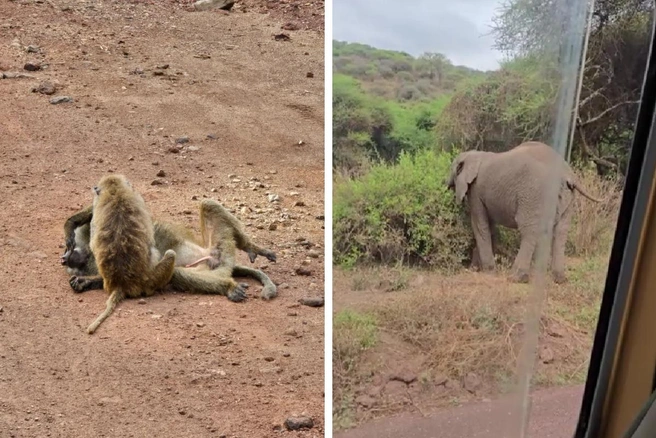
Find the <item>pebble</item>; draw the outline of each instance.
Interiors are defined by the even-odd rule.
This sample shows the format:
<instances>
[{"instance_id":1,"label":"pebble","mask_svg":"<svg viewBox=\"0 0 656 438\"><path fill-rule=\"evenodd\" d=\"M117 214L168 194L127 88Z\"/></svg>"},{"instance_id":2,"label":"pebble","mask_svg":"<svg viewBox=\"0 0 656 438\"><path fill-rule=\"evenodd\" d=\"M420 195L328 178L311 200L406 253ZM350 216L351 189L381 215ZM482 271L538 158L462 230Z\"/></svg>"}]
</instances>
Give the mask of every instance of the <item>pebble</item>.
<instances>
[{"instance_id":1,"label":"pebble","mask_svg":"<svg viewBox=\"0 0 656 438\"><path fill-rule=\"evenodd\" d=\"M69 96L58 96L51 99L50 98L50 103L53 104L57 104L73 102L73 98L72 98Z\"/></svg>"},{"instance_id":2,"label":"pebble","mask_svg":"<svg viewBox=\"0 0 656 438\"><path fill-rule=\"evenodd\" d=\"M313 307L323 307L324 305L324 298L322 297L311 297L307 298L303 298L298 300L301 304L306 306Z\"/></svg>"},{"instance_id":3,"label":"pebble","mask_svg":"<svg viewBox=\"0 0 656 438\"><path fill-rule=\"evenodd\" d=\"M304 416L302 417L290 417L285 420L285 427L290 430L310 429L314 427L314 422L312 418Z\"/></svg>"},{"instance_id":4,"label":"pebble","mask_svg":"<svg viewBox=\"0 0 656 438\"><path fill-rule=\"evenodd\" d=\"M178 144L184 144L189 142L190 140L188 136L181 136L183 137L176 138L175 142Z\"/></svg>"},{"instance_id":5,"label":"pebble","mask_svg":"<svg viewBox=\"0 0 656 438\"><path fill-rule=\"evenodd\" d=\"M163 170L159 170L157 174L155 175L158 177L164 177L166 176L166 172Z\"/></svg>"},{"instance_id":6,"label":"pebble","mask_svg":"<svg viewBox=\"0 0 656 438\"><path fill-rule=\"evenodd\" d=\"M41 70L42 67L41 66L38 62L27 62L24 66L24 70L29 71L37 71Z\"/></svg>"}]
</instances>

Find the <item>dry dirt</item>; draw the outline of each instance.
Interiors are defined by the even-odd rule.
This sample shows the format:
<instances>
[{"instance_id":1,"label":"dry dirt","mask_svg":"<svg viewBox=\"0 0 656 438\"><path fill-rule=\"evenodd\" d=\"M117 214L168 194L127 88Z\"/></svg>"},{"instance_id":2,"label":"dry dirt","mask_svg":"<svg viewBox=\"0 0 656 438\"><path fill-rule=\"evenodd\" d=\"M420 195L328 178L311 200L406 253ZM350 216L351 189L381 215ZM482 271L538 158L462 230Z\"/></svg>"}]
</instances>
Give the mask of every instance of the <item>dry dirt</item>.
<instances>
[{"instance_id":1,"label":"dry dirt","mask_svg":"<svg viewBox=\"0 0 656 438\"><path fill-rule=\"evenodd\" d=\"M220 437L323 436L324 309L298 305L299 298L323 295L324 154L323 133L324 83L324 37L315 15L324 2L280 2L272 15L263 13L272 2L237 4L232 12L190 12L183 2L123 2L104 0L0 1L0 150L0 285L0 437ZM107 171L126 174L146 200L155 217L184 223L198 230L198 201L204 197L216 199L234 211L255 241L278 252L277 264L258 258L254 265L264 270L279 286L279 297L267 303L257 297L261 286L249 280L248 301L236 304L220 296L204 296L165 292L144 301L126 300L92 337L84 330L106 305L103 290L74 295L61 264L64 219L91 200L91 187ZM282 423L292 415L313 417L313 429L288 432ZM304 23L299 30L284 30L291 40L273 38L290 19ZM53 96L31 91L46 80L57 88ZM56 96L71 96L73 102L49 103ZM40 71L24 71L27 62L40 65ZM295 274L301 265L312 271L310 276ZM269 203L268 193L280 195L280 203ZM175 140L185 135L190 141L176 146ZM16 79L14 71L32 76ZM243 253L238 262L250 264Z\"/></svg>"},{"instance_id":2,"label":"dry dirt","mask_svg":"<svg viewBox=\"0 0 656 438\"><path fill-rule=\"evenodd\" d=\"M525 299L533 292L533 286L508 283L505 273L464 272L451 276L417 270L398 271L383 268L363 269L352 271L334 270L334 314L348 311L376 317L376 343L356 357L356 364L335 379L343 386L335 390L334 411L334 430L342 430L361 425L357 430L370 430L372 436L392 429L385 426L368 428L367 424L383 417L394 423L395 415L422 417L456 406L491 400L515 390L512 377L516 364L524 312ZM541 331L534 389L569 387L583 382L588 365L588 354L591 349L599 295L602 289L605 270L598 267L583 266L578 259L568 259L570 283L563 285L551 285L547 292L549 298L541 320ZM453 338L441 338L446 344L434 345L435 331L449 333ZM390 323L390 309L394 309L395 323ZM576 416L578 407L573 402L574 410L569 417ZM494 320L504 329L499 332ZM471 325L477 321L478 330Z\"/></svg>"}]
</instances>

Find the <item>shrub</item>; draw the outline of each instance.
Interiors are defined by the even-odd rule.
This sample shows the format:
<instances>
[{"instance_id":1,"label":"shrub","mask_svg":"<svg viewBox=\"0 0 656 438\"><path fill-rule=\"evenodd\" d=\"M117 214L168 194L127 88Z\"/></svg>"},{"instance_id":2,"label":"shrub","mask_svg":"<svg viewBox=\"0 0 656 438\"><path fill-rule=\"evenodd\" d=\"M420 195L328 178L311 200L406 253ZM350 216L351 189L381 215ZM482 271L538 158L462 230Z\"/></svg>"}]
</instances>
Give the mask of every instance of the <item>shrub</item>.
<instances>
[{"instance_id":1,"label":"shrub","mask_svg":"<svg viewBox=\"0 0 656 438\"><path fill-rule=\"evenodd\" d=\"M339 179L335 182L333 207L335 262L347 267L363 262L380 262L387 265L402 262L427 265L448 272L458 269L468 257L473 238L461 209L456 205L453 193L447 189L445 182L453 156L449 153L425 150L413 155L402 153L396 165L380 164L373 166L369 173L358 179Z\"/></svg>"}]
</instances>

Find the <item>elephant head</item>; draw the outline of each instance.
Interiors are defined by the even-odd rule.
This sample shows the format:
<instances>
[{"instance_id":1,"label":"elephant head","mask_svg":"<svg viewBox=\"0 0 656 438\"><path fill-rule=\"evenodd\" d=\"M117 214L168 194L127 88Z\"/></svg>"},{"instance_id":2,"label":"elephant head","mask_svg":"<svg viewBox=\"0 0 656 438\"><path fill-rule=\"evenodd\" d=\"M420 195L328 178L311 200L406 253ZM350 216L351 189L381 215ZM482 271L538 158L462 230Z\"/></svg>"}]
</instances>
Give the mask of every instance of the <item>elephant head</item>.
<instances>
[{"instance_id":1,"label":"elephant head","mask_svg":"<svg viewBox=\"0 0 656 438\"><path fill-rule=\"evenodd\" d=\"M459 203L462 203L466 195L470 185L474 182L478 174L482 159L483 152L477 151L468 151L459 154L454 160L451 166L451 171L446 183L450 190L455 188L456 198Z\"/></svg>"}]
</instances>

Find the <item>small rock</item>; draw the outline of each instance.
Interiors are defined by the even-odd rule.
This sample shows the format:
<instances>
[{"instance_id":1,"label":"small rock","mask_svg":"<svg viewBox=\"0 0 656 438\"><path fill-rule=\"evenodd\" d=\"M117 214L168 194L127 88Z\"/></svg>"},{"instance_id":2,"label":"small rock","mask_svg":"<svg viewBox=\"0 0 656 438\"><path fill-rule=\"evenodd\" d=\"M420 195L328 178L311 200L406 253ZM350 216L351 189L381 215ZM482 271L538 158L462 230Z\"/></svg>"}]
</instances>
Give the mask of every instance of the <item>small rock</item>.
<instances>
[{"instance_id":1,"label":"small rock","mask_svg":"<svg viewBox=\"0 0 656 438\"><path fill-rule=\"evenodd\" d=\"M38 46L32 45L28 45L26 48L26 52L29 53L38 53L40 49Z\"/></svg>"},{"instance_id":2,"label":"small rock","mask_svg":"<svg viewBox=\"0 0 656 438\"><path fill-rule=\"evenodd\" d=\"M297 24L292 22L289 22L284 24L280 27L284 30L294 31L299 29L299 27Z\"/></svg>"},{"instance_id":3,"label":"small rock","mask_svg":"<svg viewBox=\"0 0 656 438\"><path fill-rule=\"evenodd\" d=\"M157 69L161 69L162 70L167 69L169 68L169 64L164 64L156 66Z\"/></svg>"},{"instance_id":4,"label":"small rock","mask_svg":"<svg viewBox=\"0 0 656 438\"><path fill-rule=\"evenodd\" d=\"M323 307L324 305L324 298L322 297L313 297L309 298L303 298L298 300L299 303L306 306L313 307Z\"/></svg>"},{"instance_id":5,"label":"small rock","mask_svg":"<svg viewBox=\"0 0 656 438\"><path fill-rule=\"evenodd\" d=\"M176 154L180 152L181 150L182 149L178 146L173 146L168 149L169 154L170 153L172 153Z\"/></svg>"},{"instance_id":6,"label":"small rock","mask_svg":"<svg viewBox=\"0 0 656 438\"><path fill-rule=\"evenodd\" d=\"M294 204L295 207L301 207L305 206L305 205L304 201L296 201Z\"/></svg>"},{"instance_id":7,"label":"small rock","mask_svg":"<svg viewBox=\"0 0 656 438\"><path fill-rule=\"evenodd\" d=\"M193 7L198 11L205 11L214 9L229 10L234 6L235 0L199 0L193 3Z\"/></svg>"},{"instance_id":8,"label":"small rock","mask_svg":"<svg viewBox=\"0 0 656 438\"><path fill-rule=\"evenodd\" d=\"M540 360L545 364L553 363L554 359L554 353L552 349L547 346L543 346L540 350L539 355Z\"/></svg>"},{"instance_id":9,"label":"small rock","mask_svg":"<svg viewBox=\"0 0 656 438\"><path fill-rule=\"evenodd\" d=\"M274 222L269 225L269 230L271 231L275 231L277 228L277 224L278 223Z\"/></svg>"},{"instance_id":10,"label":"small rock","mask_svg":"<svg viewBox=\"0 0 656 438\"><path fill-rule=\"evenodd\" d=\"M285 420L285 426L288 430L292 430L311 429L314 425L314 420L310 417L290 417Z\"/></svg>"},{"instance_id":11,"label":"small rock","mask_svg":"<svg viewBox=\"0 0 656 438\"><path fill-rule=\"evenodd\" d=\"M321 254L319 251L313 250L309 250L307 254L309 258L319 258Z\"/></svg>"},{"instance_id":12,"label":"small rock","mask_svg":"<svg viewBox=\"0 0 656 438\"><path fill-rule=\"evenodd\" d=\"M156 175L158 177L164 177L166 176L166 172L163 170L159 170Z\"/></svg>"},{"instance_id":13,"label":"small rock","mask_svg":"<svg viewBox=\"0 0 656 438\"><path fill-rule=\"evenodd\" d=\"M389 380L392 381L398 381L402 382L406 384L410 384L417 380L417 375L409 370L403 370L397 372L390 375Z\"/></svg>"},{"instance_id":14,"label":"small rock","mask_svg":"<svg viewBox=\"0 0 656 438\"><path fill-rule=\"evenodd\" d=\"M142 305L146 304L146 300L142 298L143 299L139 299L138 301L138 304Z\"/></svg>"},{"instance_id":15,"label":"small rock","mask_svg":"<svg viewBox=\"0 0 656 438\"><path fill-rule=\"evenodd\" d=\"M156 179L157 180L153 180L151 183L152 186L163 185L163 181Z\"/></svg>"},{"instance_id":16,"label":"small rock","mask_svg":"<svg viewBox=\"0 0 656 438\"><path fill-rule=\"evenodd\" d=\"M295 270L295 271L297 275L307 276L311 276L312 275L312 271L309 269L304 267L300 267Z\"/></svg>"},{"instance_id":17,"label":"small rock","mask_svg":"<svg viewBox=\"0 0 656 438\"><path fill-rule=\"evenodd\" d=\"M205 326L205 323L201 322L197 322L196 325L197 327L201 328Z\"/></svg>"},{"instance_id":18,"label":"small rock","mask_svg":"<svg viewBox=\"0 0 656 438\"><path fill-rule=\"evenodd\" d=\"M164 72L160 70L156 70L152 72L153 76L163 76L164 74Z\"/></svg>"},{"instance_id":19,"label":"small rock","mask_svg":"<svg viewBox=\"0 0 656 438\"><path fill-rule=\"evenodd\" d=\"M291 39L289 35L284 33L282 33L274 35L274 39L277 41L290 41Z\"/></svg>"},{"instance_id":20,"label":"small rock","mask_svg":"<svg viewBox=\"0 0 656 438\"><path fill-rule=\"evenodd\" d=\"M32 91L47 95L51 95L55 93L56 91L56 86L52 83L47 81L41 83L36 87L33 88Z\"/></svg>"},{"instance_id":21,"label":"small rock","mask_svg":"<svg viewBox=\"0 0 656 438\"><path fill-rule=\"evenodd\" d=\"M468 373L465 377L463 383L464 388L471 393L475 393L477 389L479 389L482 383L480 378L474 373Z\"/></svg>"},{"instance_id":22,"label":"small rock","mask_svg":"<svg viewBox=\"0 0 656 438\"><path fill-rule=\"evenodd\" d=\"M280 202L281 199L279 195L275 194L272 193L267 196L270 203L279 202Z\"/></svg>"},{"instance_id":23,"label":"small rock","mask_svg":"<svg viewBox=\"0 0 656 438\"><path fill-rule=\"evenodd\" d=\"M75 101L69 96L58 96L51 99L50 98L50 103L54 105L64 103L69 103Z\"/></svg>"},{"instance_id":24,"label":"small rock","mask_svg":"<svg viewBox=\"0 0 656 438\"><path fill-rule=\"evenodd\" d=\"M161 319L162 317L162 315L160 314L155 314L151 315L151 318L154 319Z\"/></svg>"},{"instance_id":25,"label":"small rock","mask_svg":"<svg viewBox=\"0 0 656 438\"><path fill-rule=\"evenodd\" d=\"M41 66L38 62L33 61L31 62L27 62L24 66L24 70L29 71L37 71L41 70L42 67Z\"/></svg>"},{"instance_id":26,"label":"small rock","mask_svg":"<svg viewBox=\"0 0 656 438\"><path fill-rule=\"evenodd\" d=\"M217 138L216 134L209 134L205 137L207 137L207 139L211 139L212 140L217 139Z\"/></svg>"},{"instance_id":27,"label":"small rock","mask_svg":"<svg viewBox=\"0 0 656 438\"><path fill-rule=\"evenodd\" d=\"M356 403L366 408L368 408L373 407L376 403L376 399L368 395L364 394L359 396L355 399Z\"/></svg>"},{"instance_id":28,"label":"small rock","mask_svg":"<svg viewBox=\"0 0 656 438\"><path fill-rule=\"evenodd\" d=\"M297 337L298 336L298 332L296 330L292 329L287 329L283 334L287 336Z\"/></svg>"},{"instance_id":29,"label":"small rock","mask_svg":"<svg viewBox=\"0 0 656 438\"><path fill-rule=\"evenodd\" d=\"M314 78L314 74L311 72L307 72L306 75L307 78Z\"/></svg>"},{"instance_id":30,"label":"small rock","mask_svg":"<svg viewBox=\"0 0 656 438\"><path fill-rule=\"evenodd\" d=\"M275 358L271 356L268 356L264 357L264 360L268 362L272 362L276 359Z\"/></svg>"},{"instance_id":31,"label":"small rock","mask_svg":"<svg viewBox=\"0 0 656 438\"><path fill-rule=\"evenodd\" d=\"M176 138L175 143L180 144L185 144L189 142L190 140L188 136L182 136L178 138Z\"/></svg>"},{"instance_id":32,"label":"small rock","mask_svg":"<svg viewBox=\"0 0 656 438\"><path fill-rule=\"evenodd\" d=\"M198 146L189 146L188 145L187 150L192 152L197 151L200 149Z\"/></svg>"}]
</instances>

